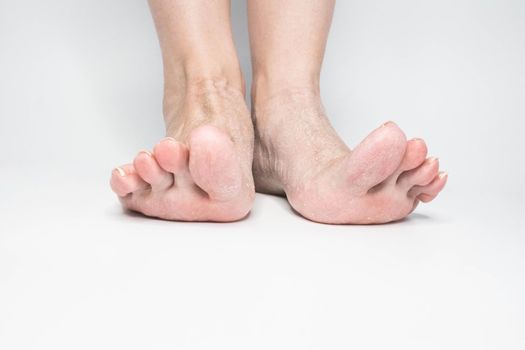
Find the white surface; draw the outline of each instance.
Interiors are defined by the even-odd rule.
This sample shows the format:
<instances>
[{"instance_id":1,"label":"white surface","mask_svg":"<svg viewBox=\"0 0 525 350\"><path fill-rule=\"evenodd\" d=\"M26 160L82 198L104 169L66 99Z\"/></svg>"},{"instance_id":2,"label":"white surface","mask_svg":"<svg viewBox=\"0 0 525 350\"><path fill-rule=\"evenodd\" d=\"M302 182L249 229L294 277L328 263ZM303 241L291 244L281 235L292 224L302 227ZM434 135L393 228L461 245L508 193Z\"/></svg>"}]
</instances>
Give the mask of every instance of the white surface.
<instances>
[{"instance_id":1,"label":"white surface","mask_svg":"<svg viewBox=\"0 0 525 350\"><path fill-rule=\"evenodd\" d=\"M11 189L2 194L9 204L2 203L3 218L0 227L0 347L4 349L175 349L523 349L525 345L524 229L516 202L492 204L480 197L467 206L461 196L446 195L431 206L422 208L404 222L381 226L330 226L311 223L293 214L282 199L259 195L252 215L244 221L231 224L192 223L172 223L123 213L105 188L105 180L78 191L78 182L50 179L40 182L26 174L16 180L38 190L22 192Z\"/></svg>"},{"instance_id":2,"label":"white surface","mask_svg":"<svg viewBox=\"0 0 525 350\"><path fill-rule=\"evenodd\" d=\"M156 38L146 4L140 1L68 1L64 0L12 2L0 0L0 281L0 349L448 349L525 349L525 252L524 223L525 168L523 131L525 110L525 5L519 1L340 1L337 6L323 74L324 102L339 132L353 144L386 119L396 120L409 136L423 136L451 176L446 190L434 204L423 206L405 222L382 226L330 226L311 223L293 214L284 200L259 195L252 214L244 221L230 224L174 223L123 214L107 186L109 172L115 164L126 162L141 148L151 147L161 135L161 66ZM249 70L243 2L234 1L235 33L244 69Z\"/></svg>"}]
</instances>

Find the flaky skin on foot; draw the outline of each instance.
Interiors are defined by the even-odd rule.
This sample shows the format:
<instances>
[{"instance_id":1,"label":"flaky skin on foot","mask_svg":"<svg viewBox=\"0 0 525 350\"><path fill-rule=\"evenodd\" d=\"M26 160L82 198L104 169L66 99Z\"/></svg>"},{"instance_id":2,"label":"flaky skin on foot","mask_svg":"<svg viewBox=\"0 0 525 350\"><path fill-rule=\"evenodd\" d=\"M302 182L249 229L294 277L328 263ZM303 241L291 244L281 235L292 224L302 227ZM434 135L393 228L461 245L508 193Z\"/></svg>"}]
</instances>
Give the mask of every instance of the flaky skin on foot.
<instances>
[{"instance_id":1,"label":"flaky skin on foot","mask_svg":"<svg viewBox=\"0 0 525 350\"><path fill-rule=\"evenodd\" d=\"M195 221L234 221L245 217L252 207L255 194L251 170L253 154L253 125L245 101L245 85L232 36L230 6L229 1L211 1L195 0L189 1L149 0L149 4L161 46L164 81L163 112L167 138L163 140L150 152L142 152L138 154L132 164L127 164L114 170L111 177L111 185L126 209L137 211L148 216L172 220Z\"/></svg>"},{"instance_id":2,"label":"flaky skin on foot","mask_svg":"<svg viewBox=\"0 0 525 350\"><path fill-rule=\"evenodd\" d=\"M407 140L403 132L393 123L387 123L374 131L352 150L341 140L325 115L320 98L320 73L334 6L334 0L318 1L248 1L248 16L253 77L251 86L252 118L245 104L245 86L232 35L229 1L183 1L149 0L161 47L164 72L164 92L163 109L167 136L151 151L140 152L132 163L116 168L111 175L111 186L125 208L158 218L187 221L234 221L245 217L252 207L255 191L286 196L292 207L306 218L319 222L335 224L369 224L391 222L407 216L419 203L432 201L445 185L447 174L440 172L437 158L427 158L427 147L422 139Z\"/></svg>"},{"instance_id":3,"label":"flaky skin on foot","mask_svg":"<svg viewBox=\"0 0 525 350\"><path fill-rule=\"evenodd\" d=\"M253 179L251 172L253 152L253 129L248 111L241 92L231 88L224 80L207 80L199 82L186 96L184 101L180 103L183 107L175 109L176 113L167 115L167 137L160 141L152 151L140 151L131 164L122 165L113 171L110 182L112 188L126 209L136 211L148 216L171 220L188 221L210 221L225 222L239 220L246 216L252 207L255 195Z\"/></svg>"},{"instance_id":4,"label":"flaky skin on foot","mask_svg":"<svg viewBox=\"0 0 525 350\"><path fill-rule=\"evenodd\" d=\"M447 173L438 173L438 161L435 157L426 159L426 147L424 141L417 139L407 142L402 131L393 124L387 124L371 133L367 138L346 157L318 176L303 182L300 186L290 188L287 193L291 205L300 213L311 220L325 223L344 224L374 224L391 222L404 218L414 210L420 200L428 202L433 199L446 183Z\"/></svg>"},{"instance_id":5,"label":"flaky skin on foot","mask_svg":"<svg viewBox=\"0 0 525 350\"><path fill-rule=\"evenodd\" d=\"M133 164L125 165L114 170L111 179L111 186L119 196L124 207L154 217L171 220L190 221L233 221L241 219L249 212L254 197L253 186L250 182L245 182L241 175L241 168L231 141L221 132L212 126L204 126L195 130L191 135L189 147L171 138L164 138L155 148L153 153L142 151L136 157Z\"/></svg>"},{"instance_id":6,"label":"flaky skin on foot","mask_svg":"<svg viewBox=\"0 0 525 350\"><path fill-rule=\"evenodd\" d=\"M268 102L255 113L256 137L254 164L254 175L257 192L285 195L293 208L304 217L317 222L333 224L378 224L399 220L410 214L419 203L432 201L446 184L447 173L439 172L438 158L427 158L427 147L422 139L407 140L400 128L392 122L386 123L370 133L355 149L351 150L342 142L330 125L318 98L311 93L292 93ZM288 122L295 127L284 127Z\"/></svg>"}]
</instances>

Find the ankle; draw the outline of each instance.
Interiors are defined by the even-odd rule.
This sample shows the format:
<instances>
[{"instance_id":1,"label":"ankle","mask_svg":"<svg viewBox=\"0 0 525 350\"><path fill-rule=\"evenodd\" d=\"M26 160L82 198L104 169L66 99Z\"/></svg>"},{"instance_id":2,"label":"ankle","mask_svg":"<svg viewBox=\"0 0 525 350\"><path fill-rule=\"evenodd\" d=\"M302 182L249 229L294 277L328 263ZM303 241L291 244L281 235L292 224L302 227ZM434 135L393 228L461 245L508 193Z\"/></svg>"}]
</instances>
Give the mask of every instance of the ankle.
<instances>
[{"instance_id":1,"label":"ankle","mask_svg":"<svg viewBox=\"0 0 525 350\"><path fill-rule=\"evenodd\" d=\"M239 66L232 65L226 66L220 66L215 63L211 64L197 64L193 62L180 67L177 71L165 72L164 85L163 108L164 118L166 122L179 114L185 104L191 103L195 96L216 94L225 95L240 95L244 100L245 88L245 83Z\"/></svg>"},{"instance_id":2,"label":"ankle","mask_svg":"<svg viewBox=\"0 0 525 350\"><path fill-rule=\"evenodd\" d=\"M313 101L320 102L320 95L319 80L314 77L310 78L309 77L296 79L281 78L273 79L269 79L265 77L258 76L253 78L253 82L251 88L251 95L252 107L254 110L263 109L271 105L278 105L282 103L288 104L298 99L300 102Z\"/></svg>"},{"instance_id":3,"label":"ankle","mask_svg":"<svg viewBox=\"0 0 525 350\"><path fill-rule=\"evenodd\" d=\"M265 69L259 66L254 68L251 90L251 98L254 103L264 102L276 96L288 94L301 91L309 91L319 95L319 85L320 78L319 74L316 70L305 67L301 70L291 68L284 71L282 67L277 67L269 69Z\"/></svg>"},{"instance_id":4,"label":"ankle","mask_svg":"<svg viewBox=\"0 0 525 350\"><path fill-rule=\"evenodd\" d=\"M165 65L164 74L164 90L165 94L174 95L185 95L193 88L202 84L203 81L226 81L229 86L240 91L244 94L245 86L244 80L239 62L235 56L229 58L203 59L198 57L188 58L180 62Z\"/></svg>"},{"instance_id":5,"label":"ankle","mask_svg":"<svg viewBox=\"0 0 525 350\"><path fill-rule=\"evenodd\" d=\"M284 118L289 119L300 118L305 115L324 115L324 109L322 105L319 88L318 84L305 84L299 85L287 85L279 87L275 86L272 88L262 85L252 85L252 116L260 126L267 125L266 122L274 123L276 118L280 119Z\"/></svg>"}]
</instances>

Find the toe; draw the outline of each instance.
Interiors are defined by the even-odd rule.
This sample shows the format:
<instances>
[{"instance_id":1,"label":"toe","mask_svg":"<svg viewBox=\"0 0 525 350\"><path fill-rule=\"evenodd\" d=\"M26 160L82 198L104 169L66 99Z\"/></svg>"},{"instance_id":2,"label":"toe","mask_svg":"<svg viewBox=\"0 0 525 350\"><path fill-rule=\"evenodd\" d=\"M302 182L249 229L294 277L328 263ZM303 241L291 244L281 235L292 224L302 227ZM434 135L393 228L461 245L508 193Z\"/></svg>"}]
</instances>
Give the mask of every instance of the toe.
<instances>
[{"instance_id":1,"label":"toe","mask_svg":"<svg viewBox=\"0 0 525 350\"><path fill-rule=\"evenodd\" d=\"M399 127L392 122L388 122L368 135L353 151L349 157L346 165L348 170L348 180L355 190L365 192L371 188L382 182L394 173L399 166L404 156L407 145L406 137Z\"/></svg>"},{"instance_id":2,"label":"toe","mask_svg":"<svg viewBox=\"0 0 525 350\"><path fill-rule=\"evenodd\" d=\"M434 157L430 157L422 164L416 168L402 173L397 180L397 184L404 189L409 189L416 185L420 186L424 186L430 183L438 173L439 167L439 163L438 159Z\"/></svg>"},{"instance_id":3,"label":"toe","mask_svg":"<svg viewBox=\"0 0 525 350\"><path fill-rule=\"evenodd\" d=\"M141 151L134 160L134 167L141 178L145 181L151 185L153 190L163 190L170 187L173 183L173 175L160 167L156 160L150 152L146 151Z\"/></svg>"},{"instance_id":4,"label":"toe","mask_svg":"<svg viewBox=\"0 0 525 350\"><path fill-rule=\"evenodd\" d=\"M162 140L155 146L154 153L155 158L162 169L168 172L175 174L181 173L187 170L188 164L188 159L189 155L188 148L183 144L170 137L167 137Z\"/></svg>"},{"instance_id":5,"label":"toe","mask_svg":"<svg viewBox=\"0 0 525 350\"><path fill-rule=\"evenodd\" d=\"M242 179L240 163L233 144L229 137L218 129L212 126L207 125L194 129L190 136L189 147L190 151L189 162L189 169L195 183L206 192L212 199L220 201L226 201L231 199L237 195L241 189Z\"/></svg>"},{"instance_id":6,"label":"toe","mask_svg":"<svg viewBox=\"0 0 525 350\"><path fill-rule=\"evenodd\" d=\"M416 186L412 188L409 192L409 196L415 197L425 203L430 201L434 199L444 187L446 183L449 175L445 172L440 172L428 185L424 186Z\"/></svg>"},{"instance_id":7,"label":"toe","mask_svg":"<svg viewBox=\"0 0 525 350\"><path fill-rule=\"evenodd\" d=\"M425 160L427 153L427 147L423 139L415 138L408 141L405 153L402 161L395 173L390 176L386 181L388 183L396 183L399 177L403 172L414 169L421 165Z\"/></svg>"},{"instance_id":8,"label":"toe","mask_svg":"<svg viewBox=\"0 0 525 350\"><path fill-rule=\"evenodd\" d=\"M133 192L145 189L149 187L148 183L145 182L138 174L131 163L123 166L115 168L112 173L110 181L111 188L118 196L123 197Z\"/></svg>"},{"instance_id":9,"label":"toe","mask_svg":"<svg viewBox=\"0 0 525 350\"><path fill-rule=\"evenodd\" d=\"M402 162L399 168L400 172L411 170L416 168L422 164L425 160L427 155L427 147L423 139L415 138L407 141L407 148Z\"/></svg>"}]
</instances>

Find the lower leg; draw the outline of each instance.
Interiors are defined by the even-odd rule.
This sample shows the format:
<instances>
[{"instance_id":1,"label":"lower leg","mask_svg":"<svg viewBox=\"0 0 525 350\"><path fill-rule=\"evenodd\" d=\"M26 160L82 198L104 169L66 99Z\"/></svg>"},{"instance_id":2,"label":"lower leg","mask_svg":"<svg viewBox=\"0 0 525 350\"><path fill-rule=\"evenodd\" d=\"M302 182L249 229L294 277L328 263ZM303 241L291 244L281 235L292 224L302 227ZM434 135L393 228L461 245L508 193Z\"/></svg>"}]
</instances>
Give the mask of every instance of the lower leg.
<instances>
[{"instance_id":1,"label":"lower leg","mask_svg":"<svg viewBox=\"0 0 525 350\"><path fill-rule=\"evenodd\" d=\"M252 105L255 128L255 147L253 172L257 190L261 192L285 194L291 204L299 213L312 220L330 223L380 223L399 219L410 213L418 202L418 197L427 190L432 181L433 193L437 193L444 185L446 177L438 174L437 161L424 162L427 148L421 139L407 142L402 131L392 122L376 130L352 151L344 144L330 124L324 112L320 98L319 87L320 71L335 1L293 0L284 2L273 0L249 0L250 35L253 63Z\"/></svg>"},{"instance_id":2,"label":"lower leg","mask_svg":"<svg viewBox=\"0 0 525 350\"><path fill-rule=\"evenodd\" d=\"M244 85L241 72L232 37L230 21L230 5L229 0L206 1L202 0L193 1L175 0L150 0L149 3L157 31L161 48L164 68L164 114L167 119L166 124L170 124L173 115L177 113L184 105L184 98L191 91L205 89L214 82L223 82L225 87L244 93Z\"/></svg>"},{"instance_id":3,"label":"lower leg","mask_svg":"<svg viewBox=\"0 0 525 350\"><path fill-rule=\"evenodd\" d=\"M302 89L307 88L318 95L320 72L335 1L295 0L283 1L248 0L250 38L254 78L252 88L252 96L255 102L267 99L269 93L276 93L282 90Z\"/></svg>"},{"instance_id":4,"label":"lower leg","mask_svg":"<svg viewBox=\"0 0 525 350\"><path fill-rule=\"evenodd\" d=\"M265 192L278 193L284 191L267 172L268 168L274 168L273 175L278 172L279 177L293 176L292 172L303 172L302 165L313 157L333 159L343 156L349 150L337 136L324 113L320 98L319 84L321 68L335 1L295 0L283 2L272 0L250 0L248 4L250 37L253 71L253 83L251 89L253 118L256 124L256 133L259 140L256 147L256 157L259 161L255 163L254 172L258 189ZM279 153L282 157L293 159L286 168L277 164L261 164L271 159L265 154L274 154ZM290 131L300 127L301 131L290 135ZM301 152L297 154L297 144L301 144ZM323 136L314 138L307 136L312 134ZM294 137L296 142L290 142Z\"/></svg>"},{"instance_id":5,"label":"lower leg","mask_svg":"<svg viewBox=\"0 0 525 350\"><path fill-rule=\"evenodd\" d=\"M147 215L176 220L202 220L229 221L241 218L250 210L254 195L251 168L253 150L253 129L248 111L244 102L244 85L231 34L229 0L206 1L151 0L150 4L161 45L164 68L164 91L163 108L167 139L161 141L152 152L140 152L132 165L123 166L113 173L111 184L126 208L142 212Z\"/></svg>"}]
</instances>

